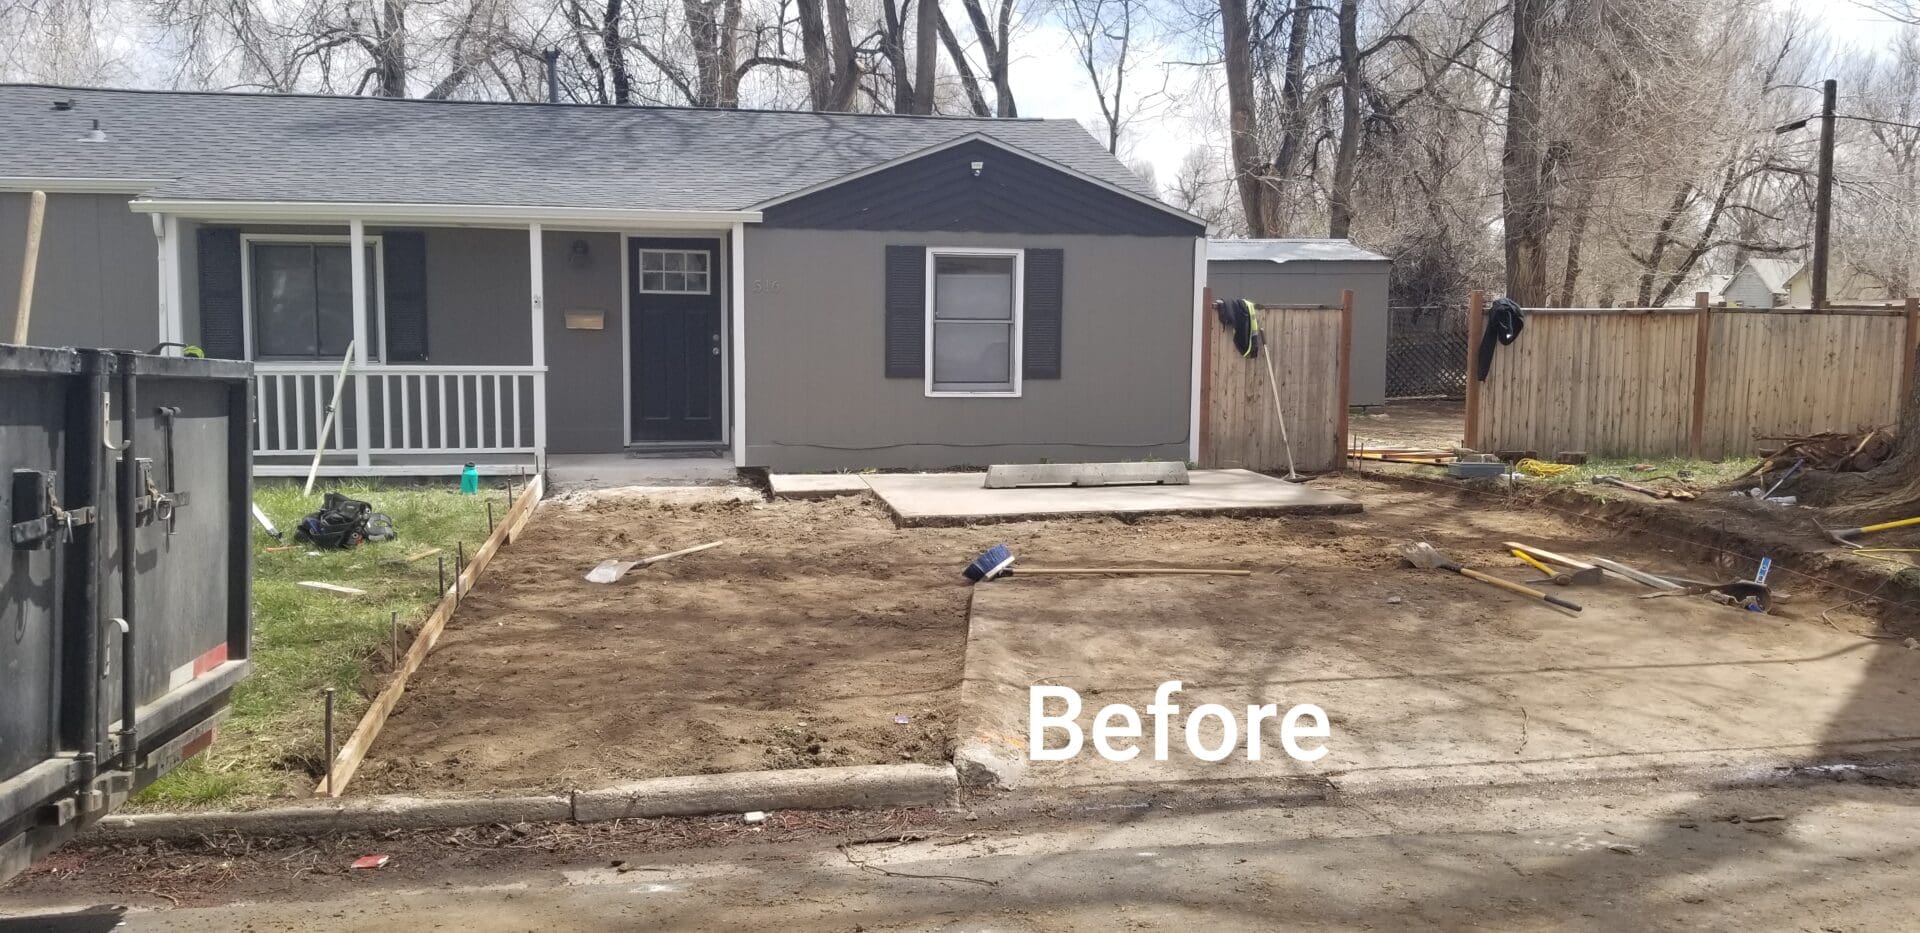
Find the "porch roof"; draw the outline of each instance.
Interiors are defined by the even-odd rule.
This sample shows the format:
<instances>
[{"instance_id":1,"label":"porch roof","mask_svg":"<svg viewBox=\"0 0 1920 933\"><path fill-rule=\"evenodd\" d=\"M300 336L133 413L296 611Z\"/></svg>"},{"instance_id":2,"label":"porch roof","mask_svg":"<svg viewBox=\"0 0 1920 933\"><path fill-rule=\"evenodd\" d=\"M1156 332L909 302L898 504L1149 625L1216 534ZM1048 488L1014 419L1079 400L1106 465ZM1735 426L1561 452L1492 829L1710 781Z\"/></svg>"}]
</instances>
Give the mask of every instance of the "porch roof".
<instances>
[{"instance_id":1,"label":"porch roof","mask_svg":"<svg viewBox=\"0 0 1920 933\"><path fill-rule=\"evenodd\" d=\"M418 205L680 212L734 212L969 135L982 134L1116 187L1151 197L1152 191L1074 121L414 100L322 96L84 89L45 85L0 85L0 162L10 176L140 181L140 194L154 200ZM96 119L105 140L84 140Z\"/></svg>"}]
</instances>

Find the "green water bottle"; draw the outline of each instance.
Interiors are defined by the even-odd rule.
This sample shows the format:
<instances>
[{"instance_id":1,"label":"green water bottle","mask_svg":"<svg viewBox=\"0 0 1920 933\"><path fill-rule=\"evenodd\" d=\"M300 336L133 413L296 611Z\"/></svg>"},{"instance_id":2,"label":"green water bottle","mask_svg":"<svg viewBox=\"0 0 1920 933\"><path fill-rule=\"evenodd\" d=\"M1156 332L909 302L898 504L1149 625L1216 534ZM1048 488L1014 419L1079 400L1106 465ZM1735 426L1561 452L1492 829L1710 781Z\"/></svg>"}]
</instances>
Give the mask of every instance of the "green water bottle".
<instances>
[{"instance_id":1,"label":"green water bottle","mask_svg":"<svg viewBox=\"0 0 1920 933\"><path fill-rule=\"evenodd\" d=\"M466 462L461 475L460 492L464 495L477 495L479 490L479 479L477 469L473 462Z\"/></svg>"}]
</instances>

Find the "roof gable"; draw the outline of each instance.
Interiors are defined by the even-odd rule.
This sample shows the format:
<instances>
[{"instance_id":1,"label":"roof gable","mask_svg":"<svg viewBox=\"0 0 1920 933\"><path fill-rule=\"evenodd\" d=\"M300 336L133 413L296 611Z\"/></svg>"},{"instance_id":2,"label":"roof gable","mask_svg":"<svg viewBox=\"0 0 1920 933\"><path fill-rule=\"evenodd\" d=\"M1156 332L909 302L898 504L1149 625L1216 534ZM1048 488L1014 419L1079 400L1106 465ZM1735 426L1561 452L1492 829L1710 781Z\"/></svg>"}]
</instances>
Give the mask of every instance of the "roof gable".
<instances>
[{"instance_id":1,"label":"roof gable","mask_svg":"<svg viewBox=\"0 0 1920 933\"><path fill-rule=\"evenodd\" d=\"M1048 161L992 138L975 135L759 205L765 226L820 229L1195 236L1204 235L1205 224L1196 218L1139 193Z\"/></svg>"}]
</instances>

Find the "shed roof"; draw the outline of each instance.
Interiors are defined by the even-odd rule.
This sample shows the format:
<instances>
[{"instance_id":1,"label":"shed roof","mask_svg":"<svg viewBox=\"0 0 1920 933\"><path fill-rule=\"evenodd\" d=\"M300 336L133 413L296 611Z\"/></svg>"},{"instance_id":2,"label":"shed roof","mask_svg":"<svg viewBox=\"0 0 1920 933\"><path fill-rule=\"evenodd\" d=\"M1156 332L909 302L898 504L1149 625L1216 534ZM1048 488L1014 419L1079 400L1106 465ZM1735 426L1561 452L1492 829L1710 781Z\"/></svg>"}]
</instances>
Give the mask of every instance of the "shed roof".
<instances>
[{"instance_id":1,"label":"shed roof","mask_svg":"<svg viewBox=\"0 0 1920 933\"><path fill-rule=\"evenodd\" d=\"M1804 264L1797 260L1758 257L1748 259L1746 264L1757 274L1771 292L1784 294L1788 289L1788 283L1801 269Z\"/></svg>"},{"instance_id":2,"label":"shed roof","mask_svg":"<svg viewBox=\"0 0 1920 933\"><path fill-rule=\"evenodd\" d=\"M1067 169L1148 198L1155 193L1073 120L911 116L656 107L406 100L338 96L112 90L43 85L0 85L0 176L154 180L143 195L172 200L441 204L710 211L735 211L971 135L984 135ZM107 138L102 142L81 141L95 119Z\"/></svg>"},{"instance_id":3,"label":"shed roof","mask_svg":"<svg viewBox=\"0 0 1920 933\"><path fill-rule=\"evenodd\" d=\"M1388 262L1388 258L1353 245L1349 239L1294 238L1290 239L1211 239L1208 244L1208 257L1210 261L1267 261L1279 263L1298 261L1371 261Z\"/></svg>"}]
</instances>

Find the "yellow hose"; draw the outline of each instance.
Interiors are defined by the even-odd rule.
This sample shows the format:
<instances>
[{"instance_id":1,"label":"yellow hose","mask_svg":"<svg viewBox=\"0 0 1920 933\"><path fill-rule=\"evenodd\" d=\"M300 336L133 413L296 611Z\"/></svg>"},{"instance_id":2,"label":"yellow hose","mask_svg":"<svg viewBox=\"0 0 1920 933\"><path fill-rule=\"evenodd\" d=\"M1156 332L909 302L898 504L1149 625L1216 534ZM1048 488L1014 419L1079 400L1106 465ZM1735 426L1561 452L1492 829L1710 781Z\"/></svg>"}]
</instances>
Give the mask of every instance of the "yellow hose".
<instances>
[{"instance_id":1,"label":"yellow hose","mask_svg":"<svg viewBox=\"0 0 1920 933\"><path fill-rule=\"evenodd\" d=\"M1531 458L1524 458L1515 463L1515 468L1524 474L1541 477L1551 477L1560 475L1574 469L1574 465L1548 463Z\"/></svg>"}]
</instances>

